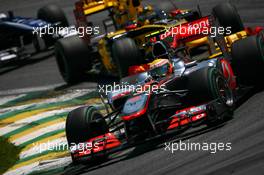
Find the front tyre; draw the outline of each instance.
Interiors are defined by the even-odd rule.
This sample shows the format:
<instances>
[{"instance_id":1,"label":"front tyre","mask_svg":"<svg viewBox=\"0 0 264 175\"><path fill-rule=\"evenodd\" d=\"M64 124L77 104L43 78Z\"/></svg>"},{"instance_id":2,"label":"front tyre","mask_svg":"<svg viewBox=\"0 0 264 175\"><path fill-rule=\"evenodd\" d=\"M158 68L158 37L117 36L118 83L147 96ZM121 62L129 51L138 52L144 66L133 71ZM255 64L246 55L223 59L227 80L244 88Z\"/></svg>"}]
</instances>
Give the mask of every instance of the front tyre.
<instances>
[{"instance_id":1,"label":"front tyre","mask_svg":"<svg viewBox=\"0 0 264 175\"><path fill-rule=\"evenodd\" d=\"M218 99L224 104L228 106L233 106L234 101L234 97L232 91L223 75L215 68L211 67L206 67L201 69L200 69L189 74L188 77L188 88L192 97L200 102L206 102L212 100Z\"/></svg>"},{"instance_id":2,"label":"front tyre","mask_svg":"<svg viewBox=\"0 0 264 175\"><path fill-rule=\"evenodd\" d=\"M234 96L233 92L224 76L215 68L211 67L206 67L191 73L188 77L188 80L189 90L192 98L196 100L196 103L200 104L202 103L206 103L213 100L218 100L218 103L221 103L221 105L224 105L227 110L224 116L220 117L215 113L211 113L210 111L210 117L208 117L207 124L209 126L214 126L222 122L226 117L230 117L230 113L231 115L233 110L234 104Z\"/></svg>"},{"instance_id":3,"label":"front tyre","mask_svg":"<svg viewBox=\"0 0 264 175\"><path fill-rule=\"evenodd\" d=\"M97 136L103 135L109 131L108 125L102 115L95 107L91 106L87 106L85 107L81 107L74 110L68 114L66 121L66 135L69 146L84 143L88 140ZM76 159L73 154L71 154L73 162L78 163L77 157Z\"/></svg>"}]
</instances>

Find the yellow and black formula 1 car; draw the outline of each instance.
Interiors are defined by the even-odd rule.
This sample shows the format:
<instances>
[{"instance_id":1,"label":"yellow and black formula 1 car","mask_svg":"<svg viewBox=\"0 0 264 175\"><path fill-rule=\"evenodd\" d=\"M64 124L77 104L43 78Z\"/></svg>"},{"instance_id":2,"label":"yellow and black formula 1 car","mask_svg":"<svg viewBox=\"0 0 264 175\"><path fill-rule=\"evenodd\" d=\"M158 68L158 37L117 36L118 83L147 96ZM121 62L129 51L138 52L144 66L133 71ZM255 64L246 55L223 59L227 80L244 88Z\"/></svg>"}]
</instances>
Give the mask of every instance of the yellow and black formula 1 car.
<instances>
[{"instance_id":1,"label":"yellow and black formula 1 car","mask_svg":"<svg viewBox=\"0 0 264 175\"><path fill-rule=\"evenodd\" d=\"M108 74L123 77L127 75L127 65L136 64L140 64L148 60L139 60L136 58L141 58L142 53L147 53L151 50L146 45L146 36L152 33L165 30L170 27L182 24L200 18L200 13L195 10L180 10L175 5L168 1L162 2L158 9L151 6L143 6L140 0L81 0L76 2L74 12L78 28L86 29L90 29L94 27L90 19L92 16L102 12L104 13L108 11L109 15L102 21L104 28L104 32L100 35L95 35L99 32L94 30L94 34L90 35L84 32L84 35L80 36L72 36L59 40L55 46L56 57L59 69L64 80L69 84L81 81L85 78L86 73L92 70L103 70ZM126 55L126 50L131 48L136 51L131 55L129 55L127 60L122 58ZM131 42L124 41L122 38L132 38ZM128 59L132 57L134 62L130 62L132 59Z\"/></svg>"}]
</instances>

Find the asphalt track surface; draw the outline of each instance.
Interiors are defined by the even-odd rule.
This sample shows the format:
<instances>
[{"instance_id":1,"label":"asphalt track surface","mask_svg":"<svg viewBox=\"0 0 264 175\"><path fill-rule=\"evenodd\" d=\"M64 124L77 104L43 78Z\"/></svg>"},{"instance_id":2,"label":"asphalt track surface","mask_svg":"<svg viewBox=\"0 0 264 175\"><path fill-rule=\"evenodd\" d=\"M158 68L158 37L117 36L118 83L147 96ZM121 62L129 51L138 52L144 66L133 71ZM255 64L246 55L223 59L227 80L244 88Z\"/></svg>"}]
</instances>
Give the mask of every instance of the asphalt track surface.
<instances>
[{"instance_id":1,"label":"asphalt track surface","mask_svg":"<svg viewBox=\"0 0 264 175\"><path fill-rule=\"evenodd\" d=\"M78 173L91 174L113 174L117 175L152 174L156 175L165 174L178 174L182 175L197 174L212 174L227 175L231 174L240 175L245 174L264 175L264 91L259 91L254 93L244 100L235 111L233 119L227 122L222 126L216 129L206 130L203 127L190 130L186 135L188 137L182 142L199 143L226 143L230 142L232 149L229 151L220 151L215 154L205 151L176 151L172 154L169 150L165 150L164 142L173 142L178 143L177 137L157 143L151 143L139 146L131 150L126 154L103 164L91 167L86 166L80 167L73 167L74 171L70 174ZM0 91L8 91L13 89L30 88L49 86L58 86L62 88L74 88L85 87L89 88L97 84L93 82L85 82L79 85L72 87L65 87L57 69L54 56L48 56L46 57L40 56L31 61L27 64L0 72ZM40 1L32 0L1 0L0 5L0 11L14 10L17 15L28 16L35 16L36 10L40 7L46 4L53 3L57 4L64 8L71 23L75 23L72 16L72 7L75 0L44 0ZM236 0L235 3L246 25L253 26L264 24L264 0ZM212 7L224 0L200 0L201 10L206 14L210 13ZM178 6L184 8L194 8L197 3L197 0L182 0L180 1L175 1ZM146 1L157 5L164 1L156 0ZM103 19L99 15L97 20Z\"/></svg>"}]
</instances>

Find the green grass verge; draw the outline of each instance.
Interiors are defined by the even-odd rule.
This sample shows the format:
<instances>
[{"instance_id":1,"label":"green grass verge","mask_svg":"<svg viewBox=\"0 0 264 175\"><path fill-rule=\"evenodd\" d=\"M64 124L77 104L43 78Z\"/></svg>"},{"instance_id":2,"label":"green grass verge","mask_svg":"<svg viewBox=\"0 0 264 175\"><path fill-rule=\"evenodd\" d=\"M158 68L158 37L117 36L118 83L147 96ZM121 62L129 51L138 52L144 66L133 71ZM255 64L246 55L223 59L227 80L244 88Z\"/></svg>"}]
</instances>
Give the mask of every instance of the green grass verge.
<instances>
[{"instance_id":1,"label":"green grass verge","mask_svg":"<svg viewBox=\"0 0 264 175\"><path fill-rule=\"evenodd\" d=\"M0 174L2 174L15 164L19 159L19 154L21 150L20 148L16 146L11 143L9 143L7 139L2 137L0 137L0 170Z\"/></svg>"}]
</instances>

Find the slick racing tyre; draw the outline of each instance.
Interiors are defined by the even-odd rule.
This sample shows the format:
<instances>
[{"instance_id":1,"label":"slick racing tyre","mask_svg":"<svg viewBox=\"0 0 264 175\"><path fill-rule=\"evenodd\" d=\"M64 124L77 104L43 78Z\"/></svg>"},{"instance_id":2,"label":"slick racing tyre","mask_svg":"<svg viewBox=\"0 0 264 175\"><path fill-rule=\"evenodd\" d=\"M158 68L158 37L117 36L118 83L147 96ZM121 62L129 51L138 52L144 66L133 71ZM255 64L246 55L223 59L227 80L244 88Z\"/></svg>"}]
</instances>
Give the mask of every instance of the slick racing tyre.
<instances>
[{"instance_id":1,"label":"slick racing tyre","mask_svg":"<svg viewBox=\"0 0 264 175\"><path fill-rule=\"evenodd\" d=\"M230 88L228 83L222 74L215 68L210 67L206 67L191 73L188 78L189 89L191 94L192 99L197 99L199 104L207 102L218 99L218 102L225 106L226 107L226 111L220 115L217 114L213 106L209 107L208 108L208 114L206 122L207 126L212 127L210 126L215 126L221 123L225 120L230 118L232 116L234 104L234 97L232 89Z\"/></svg>"},{"instance_id":2,"label":"slick racing tyre","mask_svg":"<svg viewBox=\"0 0 264 175\"><path fill-rule=\"evenodd\" d=\"M211 100L219 99L222 103L231 108L234 104L234 96L232 90L229 86L228 83L222 74L215 68L210 67L207 67L200 69L191 73L188 77L188 88L192 97L194 97L194 99L198 99L199 103L203 102L207 102Z\"/></svg>"},{"instance_id":3,"label":"slick racing tyre","mask_svg":"<svg viewBox=\"0 0 264 175\"><path fill-rule=\"evenodd\" d=\"M129 67L135 65L139 65L143 63L143 58L142 54L139 49L134 40L130 38L123 38L115 41L114 42L112 46L112 52L114 60L116 63L120 78L125 77L128 75L128 71Z\"/></svg>"},{"instance_id":4,"label":"slick racing tyre","mask_svg":"<svg viewBox=\"0 0 264 175\"><path fill-rule=\"evenodd\" d=\"M239 40L233 44L231 49L232 59L232 63L236 74L240 83L247 85L262 85L263 81L259 78L264 74L264 38L262 32L258 35L252 36Z\"/></svg>"},{"instance_id":5,"label":"slick racing tyre","mask_svg":"<svg viewBox=\"0 0 264 175\"><path fill-rule=\"evenodd\" d=\"M49 23L53 24L60 23L56 26L61 27L68 27L69 25L68 21L65 14L61 8L55 5L48 5L39 9L37 13L37 18L45 21ZM53 46L56 41L51 35L46 34L46 35L43 36L44 41L47 48L51 46Z\"/></svg>"},{"instance_id":6,"label":"slick racing tyre","mask_svg":"<svg viewBox=\"0 0 264 175\"><path fill-rule=\"evenodd\" d=\"M105 120L102 115L95 107L91 106L87 106L85 107L81 107L74 110L68 114L66 121L66 135L69 146L77 145L85 142L90 139L104 134L108 132L108 126ZM72 155L72 158L73 162L77 163L77 159Z\"/></svg>"},{"instance_id":7,"label":"slick racing tyre","mask_svg":"<svg viewBox=\"0 0 264 175\"><path fill-rule=\"evenodd\" d=\"M70 26L69 25L68 21L65 14L61 8L55 5L48 5L43 7L38 10L37 15L38 19L41 19L45 21L53 24L56 23L60 23L59 26L66 27Z\"/></svg>"},{"instance_id":8,"label":"slick racing tyre","mask_svg":"<svg viewBox=\"0 0 264 175\"><path fill-rule=\"evenodd\" d=\"M69 84L74 84L83 81L85 77L85 73L91 66L91 60L89 59L90 53L89 49L85 42L80 38L77 36L72 36L70 37L64 38L57 41L55 45L55 54L58 67L61 74L64 80Z\"/></svg>"},{"instance_id":9,"label":"slick racing tyre","mask_svg":"<svg viewBox=\"0 0 264 175\"><path fill-rule=\"evenodd\" d=\"M231 33L228 33L230 35L241 31L244 30L244 26L239 14L235 6L229 3L222 3L213 8L213 14L216 18L221 26L225 28L225 30L229 27L230 27ZM227 33L225 34L227 35Z\"/></svg>"}]
</instances>

